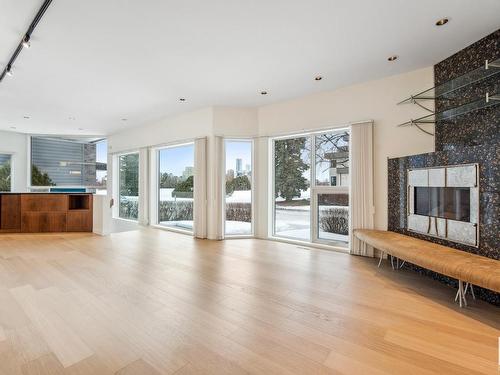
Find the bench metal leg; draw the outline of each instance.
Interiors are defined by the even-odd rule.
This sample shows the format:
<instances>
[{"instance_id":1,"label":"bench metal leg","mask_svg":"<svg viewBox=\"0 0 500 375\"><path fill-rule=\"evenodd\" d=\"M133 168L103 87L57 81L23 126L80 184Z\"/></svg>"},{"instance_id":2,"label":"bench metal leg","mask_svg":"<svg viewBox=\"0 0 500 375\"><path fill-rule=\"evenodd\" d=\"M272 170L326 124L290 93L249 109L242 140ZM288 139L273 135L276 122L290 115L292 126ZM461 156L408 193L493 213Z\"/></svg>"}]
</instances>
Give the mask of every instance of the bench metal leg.
<instances>
[{"instance_id":1,"label":"bench metal leg","mask_svg":"<svg viewBox=\"0 0 500 375\"><path fill-rule=\"evenodd\" d=\"M465 289L462 281L460 280L458 280L458 290L455 298L455 302L456 302L458 298L460 308L467 306L467 302L465 296Z\"/></svg>"},{"instance_id":2,"label":"bench metal leg","mask_svg":"<svg viewBox=\"0 0 500 375\"><path fill-rule=\"evenodd\" d=\"M378 267L379 269L383 258L384 253L382 250L380 254L380 259L378 263Z\"/></svg>"},{"instance_id":3,"label":"bench metal leg","mask_svg":"<svg viewBox=\"0 0 500 375\"><path fill-rule=\"evenodd\" d=\"M472 296L474 300L476 299L473 287L473 285L467 282L464 289L464 295L468 294L467 293L468 288L470 287L471 293Z\"/></svg>"}]
</instances>

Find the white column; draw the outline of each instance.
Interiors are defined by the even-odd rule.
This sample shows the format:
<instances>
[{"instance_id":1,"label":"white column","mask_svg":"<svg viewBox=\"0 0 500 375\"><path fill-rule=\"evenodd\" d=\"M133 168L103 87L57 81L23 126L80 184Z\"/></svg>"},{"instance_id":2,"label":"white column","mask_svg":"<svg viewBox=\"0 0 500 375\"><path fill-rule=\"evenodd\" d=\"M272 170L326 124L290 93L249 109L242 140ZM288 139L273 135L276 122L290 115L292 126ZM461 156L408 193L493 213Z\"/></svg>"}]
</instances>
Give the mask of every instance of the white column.
<instances>
[{"instance_id":1,"label":"white column","mask_svg":"<svg viewBox=\"0 0 500 375\"><path fill-rule=\"evenodd\" d=\"M139 150L139 197L138 204L139 210L138 221L139 225L146 226L150 224L149 215L149 151L147 147L144 147Z\"/></svg>"}]
</instances>

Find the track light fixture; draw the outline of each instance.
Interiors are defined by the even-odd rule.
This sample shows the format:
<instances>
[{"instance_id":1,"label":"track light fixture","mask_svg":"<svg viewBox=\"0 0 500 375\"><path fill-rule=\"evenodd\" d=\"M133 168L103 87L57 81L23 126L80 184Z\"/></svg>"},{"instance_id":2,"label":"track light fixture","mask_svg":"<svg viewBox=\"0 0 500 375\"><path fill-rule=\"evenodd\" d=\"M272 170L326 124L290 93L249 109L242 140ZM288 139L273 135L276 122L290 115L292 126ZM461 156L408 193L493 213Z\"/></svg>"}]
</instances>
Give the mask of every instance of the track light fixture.
<instances>
[{"instance_id":1,"label":"track light fixture","mask_svg":"<svg viewBox=\"0 0 500 375\"><path fill-rule=\"evenodd\" d=\"M31 36L33 32L49 6L53 0L45 0L37 13L34 18L24 36L13 53L8 61L7 66L2 70L0 70L0 83L6 75L12 76L12 68L16 60L23 48L29 48L30 44Z\"/></svg>"},{"instance_id":2,"label":"track light fixture","mask_svg":"<svg viewBox=\"0 0 500 375\"><path fill-rule=\"evenodd\" d=\"M22 44L24 48L30 48L30 37L31 36L27 35L23 38Z\"/></svg>"}]
</instances>

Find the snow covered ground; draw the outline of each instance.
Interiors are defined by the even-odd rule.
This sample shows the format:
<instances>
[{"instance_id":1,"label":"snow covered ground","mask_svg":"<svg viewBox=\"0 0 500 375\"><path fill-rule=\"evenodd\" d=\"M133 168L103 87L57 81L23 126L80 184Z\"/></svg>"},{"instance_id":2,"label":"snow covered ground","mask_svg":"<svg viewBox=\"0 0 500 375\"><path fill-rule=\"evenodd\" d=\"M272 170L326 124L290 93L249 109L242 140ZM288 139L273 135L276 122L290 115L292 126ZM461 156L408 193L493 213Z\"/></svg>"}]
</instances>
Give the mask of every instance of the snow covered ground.
<instances>
[{"instance_id":1,"label":"snow covered ground","mask_svg":"<svg viewBox=\"0 0 500 375\"><path fill-rule=\"evenodd\" d=\"M278 204L276 207L275 222L275 229L276 235L304 240L310 240L310 206L282 206ZM244 235L251 234L251 223L238 221L226 221L226 235ZM226 197L226 203L250 203L252 197L251 190L245 191L234 191L232 195ZM326 232L320 230L318 235L320 239L332 241L344 244L348 242L348 236ZM188 230L193 230L193 221L187 220L180 221L162 222L160 224L170 227ZM172 191L175 189L160 189L160 201L185 201L194 200L191 198L172 198ZM296 199L310 199L310 189L302 193L301 197ZM331 208L348 208L339 206L321 206L320 209L325 210ZM136 200L138 197L127 197L128 200ZM285 200L277 197L276 202L281 202Z\"/></svg>"}]
</instances>

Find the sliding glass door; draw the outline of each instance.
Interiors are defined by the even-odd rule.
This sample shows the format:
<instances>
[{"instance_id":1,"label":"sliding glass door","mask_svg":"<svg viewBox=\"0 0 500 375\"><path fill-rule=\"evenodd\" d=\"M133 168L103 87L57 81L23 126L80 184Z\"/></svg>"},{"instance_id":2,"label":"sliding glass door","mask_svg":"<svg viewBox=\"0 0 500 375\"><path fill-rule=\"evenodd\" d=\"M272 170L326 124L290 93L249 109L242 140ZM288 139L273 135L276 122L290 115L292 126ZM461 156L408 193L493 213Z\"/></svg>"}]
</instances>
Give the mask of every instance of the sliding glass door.
<instances>
[{"instance_id":1,"label":"sliding glass door","mask_svg":"<svg viewBox=\"0 0 500 375\"><path fill-rule=\"evenodd\" d=\"M252 219L252 178L253 174L252 167L252 158L253 140L225 140L225 236L248 236L253 234Z\"/></svg>"},{"instance_id":2,"label":"sliding glass door","mask_svg":"<svg viewBox=\"0 0 500 375\"><path fill-rule=\"evenodd\" d=\"M193 231L194 191L194 178L193 174L194 164L194 143L186 144L168 147L157 150L158 176L158 192L157 223L163 226L191 232Z\"/></svg>"},{"instance_id":3,"label":"sliding glass door","mask_svg":"<svg viewBox=\"0 0 500 375\"><path fill-rule=\"evenodd\" d=\"M273 219L273 236L312 242L317 242L344 248L348 248L349 220L349 135L348 130L336 130L328 132L303 135L299 137L279 139L273 140L273 157L274 161L273 176L274 190Z\"/></svg>"}]
</instances>

